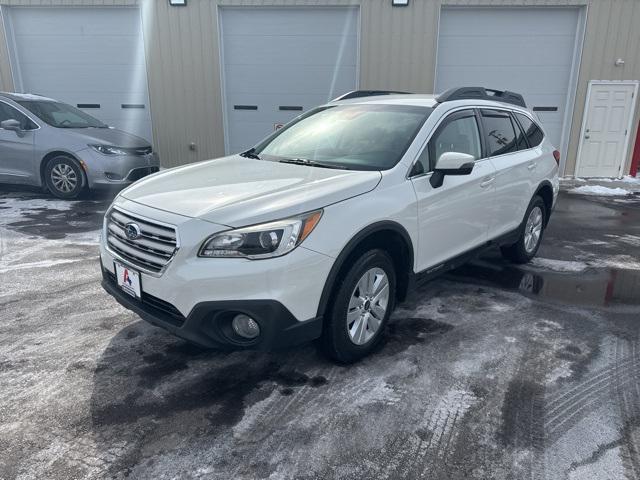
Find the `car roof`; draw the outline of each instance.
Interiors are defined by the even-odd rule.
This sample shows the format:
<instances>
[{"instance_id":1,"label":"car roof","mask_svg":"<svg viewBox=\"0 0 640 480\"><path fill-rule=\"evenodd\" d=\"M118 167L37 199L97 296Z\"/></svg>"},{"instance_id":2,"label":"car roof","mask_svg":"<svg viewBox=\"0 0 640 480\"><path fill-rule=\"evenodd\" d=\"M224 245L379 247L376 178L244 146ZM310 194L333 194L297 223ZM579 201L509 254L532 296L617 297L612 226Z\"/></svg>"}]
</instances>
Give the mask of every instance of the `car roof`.
<instances>
[{"instance_id":1,"label":"car roof","mask_svg":"<svg viewBox=\"0 0 640 480\"><path fill-rule=\"evenodd\" d=\"M390 94L355 98L344 100L338 100L328 103L332 105L367 104L376 104L397 105L420 106L434 108L447 105L448 109L466 106L480 108L497 108L523 112L532 115L529 109L509 103L497 101L480 99L468 99L454 100L443 102L438 102L437 95L421 94Z\"/></svg>"},{"instance_id":2,"label":"car roof","mask_svg":"<svg viewBox=\"0 0 640 480\"><path fill-rule=\"evenodd\" d=\"M44 101L50 101L54 102L55 100L41 95L33 94L26 93L26 94L21 93L9 92L0 92L0 97L3 97L13 101L35 100Z\"/></svg>"}]
</instances>

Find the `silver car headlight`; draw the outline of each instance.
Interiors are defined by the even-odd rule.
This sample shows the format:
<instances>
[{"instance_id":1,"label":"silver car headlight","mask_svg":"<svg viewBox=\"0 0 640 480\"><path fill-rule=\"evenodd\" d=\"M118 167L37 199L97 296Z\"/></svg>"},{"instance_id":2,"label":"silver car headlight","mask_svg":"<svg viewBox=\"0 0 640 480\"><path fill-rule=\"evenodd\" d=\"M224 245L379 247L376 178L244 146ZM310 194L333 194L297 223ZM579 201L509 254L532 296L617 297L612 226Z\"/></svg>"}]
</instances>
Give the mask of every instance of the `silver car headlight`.
<instances>
[{"instance_id":1,"label":"silver car headlight","mask_svg":"<svg viewBox=\"0 0 640 480\"><path fill-rule=\"evenodd\" d=\"M322 209L313 212L283 220L230 230L216 234L206 239L199 251L198 257L219 258L237 258L260 259L276 257L284 255L296 248L311 233L318 223L322 215Z\"/></svg>"},{"instance_id":2,"label":"silver car headlight","mask_svg":"<svg viewBox=\"0 0 640 480\"><path fill-rule=\"evenodd\" d=\"M125 149L119 147L106 145L96 144L91 144L90 147L99 153L105 155L120 155L122 156L131 154L131 152Z\"/></svg>"}]
</instances>

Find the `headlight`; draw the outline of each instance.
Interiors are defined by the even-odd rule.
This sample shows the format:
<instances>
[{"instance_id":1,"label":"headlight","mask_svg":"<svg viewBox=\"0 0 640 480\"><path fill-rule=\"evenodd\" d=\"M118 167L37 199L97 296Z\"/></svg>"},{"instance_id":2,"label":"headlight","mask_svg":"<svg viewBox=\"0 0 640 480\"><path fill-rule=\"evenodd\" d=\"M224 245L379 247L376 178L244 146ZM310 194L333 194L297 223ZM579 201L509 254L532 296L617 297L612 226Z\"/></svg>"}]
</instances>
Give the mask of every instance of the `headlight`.
<instances>
[{"instance_id":1,"label":"headlight","mask_svg":"<svg viewBox=\"0 0 640 480\"><path fill-rule=\"evenodd\" d=\"M296 248L313 230L321 218L322 210L318 210L298 217L222 232L209 237L203 244L198 255L202 257L219 258L239 258L258 259L282 256Z\"/></svg>"},{"instance_id":2,"label":"headlight","mask_svg":"<svg viewBox=\"0 0 640 480\"><path fill-rule=\"evenodd\" d=\"M111 146L96 144L90 145L90 147L99 153L106 155L128 155L131 153L124 149L115 146Z\"/></svg>"}]
</instances>

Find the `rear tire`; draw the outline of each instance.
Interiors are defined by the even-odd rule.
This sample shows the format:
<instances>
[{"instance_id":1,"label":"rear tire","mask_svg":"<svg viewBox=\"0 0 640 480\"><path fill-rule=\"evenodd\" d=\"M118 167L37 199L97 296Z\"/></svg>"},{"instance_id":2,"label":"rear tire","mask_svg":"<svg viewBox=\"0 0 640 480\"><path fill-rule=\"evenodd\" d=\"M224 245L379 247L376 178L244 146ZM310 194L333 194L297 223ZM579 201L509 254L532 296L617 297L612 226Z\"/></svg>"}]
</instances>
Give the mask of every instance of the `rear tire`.
<instances>
[{"instance_id":1,"label":"rear tire","mask_svg":"<svg viewBox=\"0 0 640 480\"><path fill-rule=\"evenodd\" d=\"M504 257L514 263L521 264L528 263L536 254L540 245L546 225L546 221L547 215L545 203L541 197L535 196L530 203L525 214L523 222L520 228L520 236L517 242L512 245L501 247L501 252Z\"/></svg>"},{"instance_id":2,"label":"rear tire","mask_svg":"<svg viewBox=\"0 0 640 480\"><path fill-rule=\"evenodd\" d=\"M336 286L332 304L325 319L323 331L320 341L320 348L326 356L341 363L352 363L368 355L380 341L391 313L395 305L396 287L396 275L392 259L384 250L375 249L366 252L356 260Z\"/></svg>"},{"instance_id":3,"label":"rear tire","mask_svg":"<svg viewBox=\"0 0 640 480\"><path fill-rule=\"evenodd\" d=\"M86 178L79 164L73 159L69 157L61 155L53 158L48 161L45 168L44 176L46 186L50 193L59 198L64 199L75 199L82 193L86 185Z\"/></svg>"}]
</instances>

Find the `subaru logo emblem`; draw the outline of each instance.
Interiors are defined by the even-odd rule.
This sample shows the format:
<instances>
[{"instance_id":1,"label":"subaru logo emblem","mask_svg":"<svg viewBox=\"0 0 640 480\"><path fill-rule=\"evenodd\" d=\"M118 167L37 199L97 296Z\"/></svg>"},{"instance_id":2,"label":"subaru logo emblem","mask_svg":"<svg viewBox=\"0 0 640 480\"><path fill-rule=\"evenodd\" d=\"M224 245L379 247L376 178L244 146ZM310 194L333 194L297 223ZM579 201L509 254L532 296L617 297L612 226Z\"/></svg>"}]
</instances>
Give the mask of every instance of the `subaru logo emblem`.
<instances>
[{"instance_id":1,"label":"subaru logo emblem","mask_svg":"<svg viewBox=\"0 0 640 480\"><path fill-rule=\"evenodd\" d=\"M129 240L136 240L139 236L140 238L141 232L140 227L135 223L127 223L124 228L124 232L126 236Z\"/></svg>"}]
</instances>

